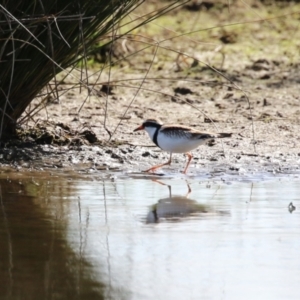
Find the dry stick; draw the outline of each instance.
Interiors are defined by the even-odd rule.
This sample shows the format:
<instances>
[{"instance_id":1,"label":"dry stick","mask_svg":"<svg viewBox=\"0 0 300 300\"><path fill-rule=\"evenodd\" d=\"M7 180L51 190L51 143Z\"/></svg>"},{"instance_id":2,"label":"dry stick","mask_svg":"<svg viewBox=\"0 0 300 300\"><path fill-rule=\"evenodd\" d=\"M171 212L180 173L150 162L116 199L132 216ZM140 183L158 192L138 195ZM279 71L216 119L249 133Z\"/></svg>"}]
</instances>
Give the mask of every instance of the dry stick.
<instances>
[{"instance_id":1,"label":"dry stick","mask_svg":"<svg viewBox=\"0 0 300 300\"><path fill-rule=\"evenodd\" d=\"M57 17L54 16L54 21L56 25L56 27L60 35L60 36L65 43L66 43L69 48L71 48L71 47L62 34L59 28L57 21Z\"/></svg>"},{"instance_id":2,"label":"dry stick","mask_svg":"<svg viewBox=\"0 0 300 300\"><path fill-rule=\"evenodd\" d=\"M36 120L32 117L34 116L29 115L26 115L27 119L26 118L27 121L31 120L34 124L36 124L40 121L38 120L40 119ZM46 109L43 107L41 108L37 111L37 113L43 109ZM47 113L47 117L48 119L48 115Z\"/></svg>"},{"instance_id":3,"label":"dry stick","mask_svg":"<svg viewBox=\"0 0 300 300\"><path fill-rule=\"evenodd\" d=\"M228 12L230 15L231 10L230 12L230 0L227 0L228 6Z\"/></svg>"},{"instance_id":4,"label":"dry stick","mask_svg":"<svg viewBox=\"0 0 300 300\"><path fill-rule=\"evenodd\" d=\"M86 101L88 98L87 96L82 103L78 111L77 110L78 115L81 111L86 102ZM98 77L96 80L96 82L99 80L101 76L104 69L104 66L100 69L100 71ZM88 77L92 77L97 73L99 72L97 70L97 72L90 74L92 75L89 75L87 74ZM80 83L73 84L73 86L74 87L70 88L71 89L78 85ZM85 87L88 89L90 89L90 87L88 86ZM76 70L78 70L75 67L73 68ZM104 65L107 63L105 61ZM97 94L97 92L94 93ZM66 76L65 79L67 76L66 74ZM103 84L102 82L101 84ZM108 61L108 58L107 59Z\"/></svg>"},{"instance_id":5,"label":"dry stick","mask_svg":"<svg viewBox=\"0 0 300 300\"><path fill-rule=\"evenodd\" d=\"M3 114L4 115L12 121L14 121L14 119L7 114L1 107L0 110ZM1 87L1 90L3 93L5 97L7 102L9 102L9 100L4 93L4 92Z\"/></svg>"},{"instance_id":6,"label":"dry stick","mask_svg":"<svg viewBox=\"0 0 300 300\"><path fill-rule=\"evenodd\" d=\"M216 86L220 85L224 86L231 87L236 90L236 88L225 84L224 82L219 82L215 80L208 81L204 81L192 79L186 79L183 81L188 82L195 83L199 83L212 86ZM128 82L131 81L138 81L143 80L144 77L139 77L141 78L133 78L119 79L110 81L110 83ZM162 78L158 77L147 77L147 80L160 81L166 80L170 81L174 81L178 82L178 79L176 78L166 77ZM107 82L103 82L99 83L94 83L93 86L106 84L105 83ZM73 85L75 86L79 83L77 83ZM241 90L239 89L237 89L237 90Z\"/></svg>"},{"instance_id":7,"label":"dry stick","mask_svg":"<svg viewBox=\"0 0 300 300\"><path fill-rule=\"evenodd\" d=\"M25 18L15 19L10 22L13 24L20 24L21 20L22 21L21 25L27 22L33 23L31 22L36 21L35 24L42 23L44 23L44 21L46 18L50 20L58 19L66 22L69 21L78 21L78 17L82 17L83 20L90 20L95 18L94 16L88 17L84 17L81 15L73 15L69 16L64 16L58 17L52 16L34 17ZM7 24L7 21L0 21L0 25L3 24ZM18 21L13 21L16 20ZM1 8L1 4L0 6Z\"/></svg>"},{"instance_id":8,"label":"dry stick","mask_svg":"<svg viewBox=\"0 0 300 300\"><path fill-rule=\"evenodd\" d=\"M104 124L103 122L104 128L109 135L109 139L108 140L109 142L112 136L112 135L111 131L107 128L106 124L108 108L108 102L109 92L111 73L111 64L109 64L108 79L107 87L108 85L107 91L105 104L104 119ZM112 35L112 41L110 45L108 58L109 56L110 61L112 61L112 53L113 49L112 48L114 44L114 41L116 41L116 36L118 36L113 34L118 31L116 30L118 29L114 30L115 21L114 23L114 14L113 16L113 20ZM114 135L114 132L113 133Z\"/></svg>"},{"instance_id":9,"label":"dry stick","mask_svg":"<svg viewBox=\"0 0 300 300\"><path fill-rule=\"evenodd\" d=\"M127 26L135 22L140 19L144 19L146 18L146 20L144 23L140 23L140 25L133 27L132 31L133 30L136 29L140 26L144 25L158 18L157 16L165 15L167 13L177 8L182 6L190 1L191 0L186 0L182 2L180 1L182 0L176 0L174 3L170 4L168 4L164 7L153 12L150 12L136 18L131 21L124 24L123 26ZM147 19L146 17L148 17L148 19ZM154 15L152 14L155 13ZM150 16L153 15L152 17Z\"/></svg>"},{"instance_id":10,"label":"dry stick","mask_svg":"<svg viewBox=\"0 0 300 300\"><path fill-rule=\"evenodd\" d=\"M108 65L110 65L108 73L108 80L107 91L105 99L104 117L103 125L105 129L109 136L109 141L112 136L112 135L111 131L107 128L106 123L107 119L108 105L108 101L110 86L109 84L111 76L111 64ZM109 54L108 56L111 61L112 58L112 49L113 43L111 43L109 50Z\"/></svg>"},{"instance_id":11,"label":"dry stick","mask_svg":"<svg viewBox=\"0 0 300 300\"><path fill-rule=\"evenodd\" d=\"M55 60L54 49L53 45L52 32L51 26L49 20L47 19L48 32L50 41L51 51L52 55L52 59ZM53 69L54 81L56 88L57 86L56 71L55 65L53 63L52 65ZM59 102L59 95L57 87L56 89L55 90L56 96ZM44 7L41 0L40 1L40 3L45 14L45 12Z\"/></svg>"},{"instance_id":12,"label":"dry stick","mask_svg":"<svg viewBox=\"0 0 300 300\"><path fill-rule=\"evenodd\" d=\"M79 28L80 36L82 40L83 48L83 58L85 67L85 71L86 85L88 88L88 84L87 67L87 57L86 53L85 40L83 35L82 18L80 18L79 21ZM81 72L81 81L83 81L82 78L82 74L83 74L82 70L83 66L82 65ZM90 95L90 89L86 89L88 90L88 99ZM81 10L81 9L79 1L78 0L79 10L80 12Z\"/></svg>"},{"instance_id":13,"label":"dry stick","mask_svg":"<svg viewBox=\"0 0 300 300\"><path fill-rule=\"evenodd\" d=\"M111 76L111 64L109 64L108 73L108 84L106 96L105 103L104 116L104 120L103 124L104 128L108 134L109 136L109 140L111 139L112 135L110 131L107 127L106 125L108 108L109 89L109 84ZM115 36L117 35L114 35L115 17L114 12L113 15L112 20L113 18L112 34L111 39L112 41L109 48L109 53L108 58L111 62L112 60L112 53L113 49L111 48L114 46Z\"/></svg>"},{"instance_id":14,"label":"dry stick","mask_svg":"<svg viewBox=\"0 0 300 300\"><path fill-rule=\"evenodd\" d=\"M39 95L39 97L40 97L44 96L36 106L27 112L26 111L24 112L25 116L24 117L19 119L18 122L18 124L22 124L26 122L28 118L34 121L33 117L42 110L44 109L46 110L47 118L48 120L48 114L47 107L45 103L48 98L48 95L50 94L54 94L54 88L53 90L50 84L48 84L47 87L47 92L43 95ZM48 88L50 88L50 93L48 90ZM61 96L63 95L62 93Z\"/></svg>"},{"instance_id":15,"label":"dry stick","mask_svg":"<svg viewBox=\"0 0 300 300\"><path fill-rule=\"evenodd\" d=\"M28 27L26 27L16 18L7 10L1 5L0 6L12 19L13 19L22 27L38 42L41 46L45 47L35 36L32 32L31 34L31 31L26 28Z\"/></svg>"},{"instance_id":16,"label":"dry stick","mask_svg":"<svg viewBox=\"0 0 300 300\"><path fill-rule=\"evenodd\" d=\"M54 94L53 88L48 84L47 83L46 90L47 88L47 93L46 98L48 101L48 95L52 93ZM45 100L44 107L45 111L46 111L47 120L48 122L49 118L47 107L47 103ZM50 89L50 93L49 94L48 89ZM57 90L56 86L55 85L55 90ZM31 116L34 117L34 116L35 115Z\"/></svg>"},{"instance_id":17,"label":"dry stick","mask_svg":"<svg viewBox=\"0 0 300 300\"><path fill-rule=\"evenodd\" d=\"M2 137L3 125L4 121L4 117L6 114L6 110L8 103L11 105L9 99L12 85L13 81L14 72L15 60L15 41L13 37L13 33L17 30L13 31L11 35L12 39L11 38L12 43L12 47L13 51L12 56L13 54L11 73L10 80L7 94L5 96L6 100L4 105L2 117L1 121L0 132L0 141ZM7 20L11 31L12 28L11 25L10 20ZM3 90L1 89L4 95L5 94Z\"/></svg>"},{"instance_id":18,"label":"dry stick","mask_svg":"<svg viewBox=\"0 0 300 300\"><path fill-rule=\"evenodd\" d=\"M112 134L113 135L116 131L122 122L122 120L126 114L130 107L132 105L136 98L139 92L142 88L143 85L146 80L147 76L148 75L153 64L158 50L158 47L159 43L157 43L155 48L153 58L148 69L147 70L145 76L142 81L137 90L131 101L127 107L120 120ZM111 136L109 140L110 140L112 136Z\"/></svg>"}]
</instances>

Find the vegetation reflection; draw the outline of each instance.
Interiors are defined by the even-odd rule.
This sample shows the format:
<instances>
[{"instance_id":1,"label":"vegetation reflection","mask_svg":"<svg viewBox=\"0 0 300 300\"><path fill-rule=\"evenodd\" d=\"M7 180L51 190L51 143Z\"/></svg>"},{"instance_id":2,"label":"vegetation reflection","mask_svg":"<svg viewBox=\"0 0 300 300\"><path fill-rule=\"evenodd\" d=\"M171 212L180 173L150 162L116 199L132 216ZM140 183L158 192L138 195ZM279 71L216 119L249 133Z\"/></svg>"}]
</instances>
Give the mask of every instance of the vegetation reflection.
<instances>
[{"instance_id":1,"label":"vegetation reflection","mask_svg":"<svg viewBox=\"0 0 300 300\"><path fill-rule=\"evenodd\" d=\"M53 210L53 203L47 201L47 193L56 189L64 189L64 195L72 189L72 183L64 181L48 182L44 180L35 181L31 180L26 181L1 179L0 184L0 279L0 293L4 299L63 299L74 298L91 299L103 299L104 284L94 278L91 266L82 256L75 253L67 243L66 234L66 224L60 216L59 211L62 206L57 204L55 216L48 212Z\"/></svg>"}]
</instances>

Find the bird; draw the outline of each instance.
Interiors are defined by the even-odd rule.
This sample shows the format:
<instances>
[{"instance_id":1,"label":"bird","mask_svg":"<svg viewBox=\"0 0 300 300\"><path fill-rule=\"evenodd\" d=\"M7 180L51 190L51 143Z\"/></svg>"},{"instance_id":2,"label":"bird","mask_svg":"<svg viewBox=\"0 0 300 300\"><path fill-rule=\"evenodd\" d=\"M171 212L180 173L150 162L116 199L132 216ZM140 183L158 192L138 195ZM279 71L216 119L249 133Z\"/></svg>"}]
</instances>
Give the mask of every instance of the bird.
<instances>
[{"instance_id":1,"label":"bird","mask_svg":"<svg viewBox=\"0 0 300 300\"><path fill-rule=\"evenodd\" d=\"M231 137L232 133L209 133L201 132L190 127L177 124L162 124L158 121L154 119L147 119L138 127L133 131L145 130L148 134L151 140L161 149L170 153L170 157L168 161L164 163L154 166L144 172L151 172L156 170L164 166L171 164L172 158L172 153L186 153L188 160L185 169L183 170L183 174L187 174L186 173L193 157L190 151L195 149L201 145L204 144L210 140L217 138Z\"/></svg>"}]
</instances>

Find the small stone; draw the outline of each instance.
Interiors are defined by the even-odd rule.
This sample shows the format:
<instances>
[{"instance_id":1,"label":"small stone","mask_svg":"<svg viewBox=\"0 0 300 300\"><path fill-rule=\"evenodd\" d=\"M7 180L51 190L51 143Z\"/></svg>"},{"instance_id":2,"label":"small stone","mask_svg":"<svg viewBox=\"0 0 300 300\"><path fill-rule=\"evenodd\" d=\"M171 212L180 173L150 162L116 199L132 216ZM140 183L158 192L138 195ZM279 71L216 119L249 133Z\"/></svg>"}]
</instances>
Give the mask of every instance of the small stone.
<instances>
[{"instance_id":1,"label":"small stone","mask_svg":"<svg viewBox=\"0 0 300 300\"><path fill-rule=\"evenodd\" d=\"M142 154L143 157L147 157L150 156L150 152L148 151L147 151L143 153Z\"/></svg>"},{"instance_id":2,"label":"small stone","mask_svg":"<svg viewBox=\"0 0 300 300\"><path fill-rule=\"evenodd\" d=\"M121 158L118 154L114 153L112 153L111 156L111 158L116 159L121 159Z\"/></svg>"}]
</instances>

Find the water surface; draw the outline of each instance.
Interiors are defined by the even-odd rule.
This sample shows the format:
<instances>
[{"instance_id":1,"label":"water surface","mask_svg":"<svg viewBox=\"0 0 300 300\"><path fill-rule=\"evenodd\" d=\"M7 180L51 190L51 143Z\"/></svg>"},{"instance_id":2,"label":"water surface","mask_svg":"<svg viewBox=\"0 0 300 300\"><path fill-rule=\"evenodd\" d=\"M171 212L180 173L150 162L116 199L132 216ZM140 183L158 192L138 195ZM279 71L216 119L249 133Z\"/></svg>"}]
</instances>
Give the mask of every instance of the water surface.
<instances>
[{"instance_id":1,"label":"water surface","mask_svg":"<svg viewBox=\"0 0 300 300\"><path fill-rule=\"evenodd\" d=\"M300 183L298 178L274 178L264 181L243 182L193 178L187 181L182 178L174 178L154 180L141 177L131 178L115 175L110 178L99 175L81 177L65 174L34 173L30 174L3 174L0 183L1 190L0 209L0 281L0 299L182 299L300 299L300 255Z\"/></svg>"}]
</instances>

